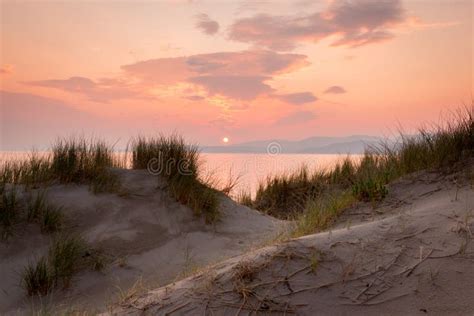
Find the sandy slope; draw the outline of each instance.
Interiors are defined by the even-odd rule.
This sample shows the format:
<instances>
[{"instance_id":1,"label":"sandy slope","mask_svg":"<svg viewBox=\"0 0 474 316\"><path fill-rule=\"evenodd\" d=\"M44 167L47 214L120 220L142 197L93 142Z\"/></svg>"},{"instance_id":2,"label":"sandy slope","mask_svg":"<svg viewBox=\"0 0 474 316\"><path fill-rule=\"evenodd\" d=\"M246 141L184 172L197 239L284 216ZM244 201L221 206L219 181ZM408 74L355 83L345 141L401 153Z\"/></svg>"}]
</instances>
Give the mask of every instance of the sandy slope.
<instances>
[{"instance_id":1,"label":"sandy slope","mask_svg":"<svg viewBox=\"0 0 474 316\"><path fill-rule=\"evenodd\" d=\"M392 193L379 208L374 209L370 206L360 206L348 211L340 223L331 231L308 236L277 245L264 248L223 262L195 276L131 299L114 310L113 314L124 315L244 315L253 314L349 315L474 315L474 246L472 240L474 229L474 192L471 183L462 182L463 174L450 177L435 174L423 173L393 184L390 189Z\"/></svg>"},{"instance_id":2,"label":"sandy slope","mask_svg":"<svg viewBox=\"0 0 474 316\"><path fill-rule=\"evenodd\" d=\"M73 230L80 232L93 246L101 248L113 262L102 272L85 272L78 275L71 290L54 293L42 300L43 304L50 304L67 306L72 304L82 306L86 309L104 308L106 304L117 299L117 292L126 291L142 278L141 286L157 286L171 282L198 267L240 254L252 247L269 239L282 227L283 222L279 221L237 204L225 196L221 198L222 220L214 226L205 225L202 219L196 218L189 209L173 201L164 190L157 189L157 185L163 187L164 183L158 184L157 178L149 175L146 171L131 170L123 171L118 170L125 190L120 194L103 194L95 195L90 193L87 186L59 185L49 188L48 197L50 201L63 206ZM39 300L29 300L20 286L20 273L25 265L45 253L50 242L49 237L41 234L35 225L22 225L15 231L19 232L6 243L0 241L0 314L17 311L21 313L31 304L39 305Z\"/></svg>"}]
</instances>

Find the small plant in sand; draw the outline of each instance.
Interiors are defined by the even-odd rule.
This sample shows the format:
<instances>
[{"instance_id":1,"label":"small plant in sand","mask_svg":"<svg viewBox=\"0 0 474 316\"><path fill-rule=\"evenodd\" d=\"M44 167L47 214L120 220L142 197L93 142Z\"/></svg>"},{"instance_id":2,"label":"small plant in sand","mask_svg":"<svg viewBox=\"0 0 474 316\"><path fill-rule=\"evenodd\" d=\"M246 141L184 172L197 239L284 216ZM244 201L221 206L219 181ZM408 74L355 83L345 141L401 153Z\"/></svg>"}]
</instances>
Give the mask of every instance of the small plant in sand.
<instances>
[{"instance_id":1,"label":"small plant in sand","mask_svg":"<svg viewBox=\"0 0 474 316\"><path fill-rule=\"evenodd\" d=\"M195 214L204 216L207 223L215 222L218 218L219 212L218 213L219 202L217 189L212 188L211 182L205 181L200 177L199 170L199 152L197 146L187 144L182 137L175 135L169 136L160 136L156 138L149 138L139 137L132 142L132 167L136 169L142 169L146 168L152 173L161 176L168 184L168 189L173 198L185 205L187 205L193 210Z\"/></svg>"},{"instance_id":2,"label":"small plant in sand","mask_svg":"<svg viewBox=\"0 0 474 316\"><path fill-rule=\"evenodd\" d=\"M84 240L80 237L72 235L73 236L66 236L57 236L50 247L48 254L48 258L54 277L55 285L59 285L60 282L64 288L68 288L74 274L79 270L82 258L87 249L87 246Z\"/></svg>"},{"instance_id":3,"label":"small plant in sand","mask_svg":"<svg viewBox=\"0 0 474 316\"><path fill-rule=\"evenodd\" d=\"M319 253L315 253L311 256L310 261L310 269L312 273L316 273L319 267L320 263L320 255Z\"/></svg>"},{"instance_id":4,"label":"small plant in sand","mask_svg":"<svg viewBox=\"0 0 474 316\"><path fill-rule=\"evenodd\" d=\"M49 248L47 255L40 258L37 262L28 264L25 268L22 275L22 284L29 296L40 295L47 295L55 288L59 287L66 288L70 286L72 279L76 273L85 267L89 266L93 268L92 261L86 259L89 250L86 242L80 237L76 235L57 235L54 239Z\"/></svg>"},{"instance_id":5,"label":"small plant in sand","mask_svg":"<svg viewBox=\"0 0 474 316\"><path fill-rule=\"evenodd\" d=\"M101 272L106 268L110 261L109 258L106 257L102 251L94 250L90 250L86 253L87 261L87 265L94 271Z\"/></svg>"},{"instance_id":6,"label":"small plant in sand","mask_svg":"<svg viewBox=\"0 0 474 316\"><path fill-rule=\"evenodd\" d=\"M296 226L292 234L294 238L297 237L317 232L328 228L343 211L354 203L355 203L355 199L349 190L344 192L331 194L327 194L316 200L309 201L305 211L296 219Z\"/></svg>"},{"instance_id":7,"label":"small plant in sand","mask_svg":"<svg viewBox=\"0 0 474 316\"><path fill-rule=\"evenodd\" d=\"M17 195L17 190L15 186L9 189L3 188L0 195L0 217L1 235L1 239L5 239L9 237L12 233L13 224L14 225L18 219L20 215L19 201Z\"/></svg>"},{"instance_id":8,"label":"small plant in sand","mask_svg":"<svg viewBox=\"0 0 474 316\"><path fill-rule=\"evenodd\" d=\"M60 230L62 226L63 222L63 214L62 207L58 207L50 204L49 203L41 214L40 221L41 232L46 233L52 233Z\"/></svg>"},{"instance_id":9,"label":"small plant in sand","mask_svg":"<svg viewBox=\"0 0 474 316\"><path fill-rule=\"evenodd\" d=\"M46 258L42 257L35 263L30 263L25 267L22 278L23 285L27 292L28 296L42 296L46 295L52 291L54 287L54 276L51 271L49 264Z\"/></svg>"},{"instance_id":10,"label":"small plant in sand","mask_svg":"<svg viewBox=\"0 0 474 316\"><path fill-rule=\"evenodd\" d=\"M373 202L380 201L384 199L388 193L388 190L386 186L386 182L380 179L375 178L368 176L369 177L359 179L353 184L352 189L353 194L358 200L366 202Z\"/></svg>"},{"instance_id":11,"label":"small plant in sand","mask_svg":"<svg viewBox=\"0 0 474 316\"><path fill-rule=\"evenodd\" d=\"M234 291L240 295L243 299L247 299L249 296L253 295L253 290L249 285L253 282L256 275L261 268L261 267L251 262L242 261L237 264L234 268L232 280L233 281Z\"/></svg>"},{"instance_id":12,"label":"small plant in sand","mask_svg":"<svg viewBox=\"0 0 474 316\"><path fill-rule=\"evenodd\" d=\"M46 191L38 191L33 199L31 196L27 203L27 213L26 218L28 222L35 222L39 223L42 233L52 233L60 230L62 226L64 219L62 208L54 205L48 202L46 196Z\"/></svg>"},{"instance_id":13,"label":"small plant in sand","mask_svg":"<svg viewBox=\"0 0 474 316\"><path fill-rule=\"evenodd\" d=\"M149 290L146 285L141 276L134 282L134 284L133 285L126 289L121 288L119 285L116 285L117 293L117 304L121 304L120 305L129 303L131 301L135 298L140 294L144 293Z\"/></svg>"},{"instance_id":14,"label":"small plant in sand","mask_svg":"<svg viewBox=\"0 0 474 316\"><path fill-rule=\"evenodd\" d=\"M239 204L249 207L253 207L253 203L251 194L247 191L240 191L238 194L236 199Z\"/></svg>"},{"instance_id":15,"label":"small plant in sand","mask_svg":"<svg viewBox=\"0 0 474 316\"><path fill-rule=\"evenodd\" d=\"M29 200L27 202L27 220L28 222L32 222L39 219L44 210L47 206L46 205L46 192L44 191L38 191L34 198L30 196Z\"/></svg>"}]
</instances>

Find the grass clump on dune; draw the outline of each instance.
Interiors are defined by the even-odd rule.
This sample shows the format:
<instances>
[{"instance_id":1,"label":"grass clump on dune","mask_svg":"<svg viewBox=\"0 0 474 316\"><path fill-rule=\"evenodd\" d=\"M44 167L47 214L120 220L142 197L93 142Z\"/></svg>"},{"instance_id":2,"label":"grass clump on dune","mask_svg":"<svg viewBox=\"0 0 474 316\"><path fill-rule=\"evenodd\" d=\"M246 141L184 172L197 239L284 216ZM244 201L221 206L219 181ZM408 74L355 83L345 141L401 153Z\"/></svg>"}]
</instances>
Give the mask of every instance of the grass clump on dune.
<instances>
[{"instance_id":1,"label":"grass clump on dune","mask_svg":"<svg viewBox=\"0 0 474 316\"><path fill-rule=\"evenodd\" d=\"M86 252L87 246L85 241L81 237L75 236L67 236L63 235L56 238L50 248L48 254L48 258L56 286L61 285L65 288L69 287L73 276L79 269L81 265L81 260Z\"/></svg>"},{"instance_id":2,"label":"grass clump on dune","mask_svg":"<svg viewBox=\"0 0 474 316\"><path fill-rule=\"evenodd\" d=\"M46 195L45 191L37 191L34 195L32 191L25 201L19 198L19 188L16 185L0 188L0 239L7 240L13 233L14 226L25 228L24 223L35 223L39 225L41 232L49 234L61 230L64 221L64 217L62 207L59 207L47 201Z\"/></svg>"},{"instance_id":3,"label":"grass clump on dune","mask_svg":"<svg viewBox=\"0 0 474 316\"><path fill-rule=\"evenodd\" d=\"M41 215L47 207L46 196L46 192L44 191L38 191L33 199L31 195L27 201L27 213L26 218L28 222L32 222L38 220L41 216Z\"/></svg>"},{"instance_id":4,"label":"grass clump on dune","mask_svg":"<svg viewBox=\"0 0 474 316\"><path fill-rule=\"evenodd\" d=\"M119 185L118 177L111 172L111 168L119 166L119 162L113 157L113 148L102 141L98 140L88 140L84 138L71 138L67 139L59 139L53 145L50 152L40 155L39 153L33 152L25 159L17 161L7 161L2 163L0 167L0 186L8 183L13 184L21 184L27 189L36 189L43 185L48 185L55 182L64 183L89 184L91 190L95 193L115 191Z\"/></svg>"},{"instance_id":5,"label":"grass clump on dune","mask_svg":"<svg viewBox=\"0 0 474 316\"><path fill-rule=\"evenodd\" d=\"M236 198L236 201L240 204L249 207L253 207L253 202L252 197L250 192L242 190L242 191L239 192Z\"/></svg>"},{"instance_id":6,"label":"grass clump on dune","mask_svg":"<svg viewBox=\"0 0 474 316\"><path fill-rule=\"evenodd\" d=\"M96 176L97 172L101 172L103 169L114 166L113 151L105 142L101 141L90 142L84 139L76 139L72 138L59 140L52 146L52 153L51 166L52 172L62 183L79 182L84 182L93 180Z\"/></svg>"},{"instance_id":7,"label":"grass clump on dune","mask_svg":"<svg viewBox=\"0 0 474 316\"><path fill-rule=\"evenodd\" d=\"M199 162L199 152L197 146L187 144L184 139L180 136L174 134L169 136L161 135L157 137L138 137L132 141L132 167L135 169L148 169L153 172L158 173L162 176L168 179L172 178L177 174L184 173L197 175Z\"/></svg>"},{"instance_id":8,"label":"grass clump on dune","mask_svg":"<svg viewBox=\"0 0 474 316\"><path fill-rule=\"evenodd\" d=\"M87 243L81 237L74 235L60 235L55 237L49 248L47 255L42 257L35 262L29 263L25 268L22 275L22 284L29 296L33 296L38 295L43 296L48 294L56 288L68 288L75 274L85 267L89 263L85 260L88 249Z\"/></svg>"},{"instance_id":9,"label":"grass clump on dune","mask_svg":"<svg viewBox=\"0 0 474 316\"><path fill-rule=\"evenodd\" d=\"M293 233L294 236L301 236L313 233L317 230L323 230L329 228L334 221L345 209L349 207L355 202L355 198L350 191L344 191L339 193L327 195L314 200L309 201L304 212L297 218L296 227Z\"/></svg>"},{"instance_id":10,"label":"grass clump on dune","mask_svg":"<svg viewBox=\"0 0 474 316\"><path fill-rule=\"evenodd\" d=\"M25 268L23 273L22 278L23 285L27 292L28 296L44 296L51 292L54 286L54 278L51 272L47 259L43 257L39 259L36 263L29 263Z\"/></svg>"},{"instance_id":11,"label":"grass clump on dune","mask_svg":"<svg viewBox=\"0 0 474 316\"><path fill-rule=\"evenodd\" d=\"M358 160L352 160L349 156L341 161L331 170L326 172L310 173L305 169L299 170L291 174L269 178L259 186L255 199L251 200L246 196L244 202L257 209L281 218L298 218L297 230L298 234L305 234L326 228L329 223L340 214L341 210L349 206L355 201L370 202L374 203L382 200L389 194L387 184L398 178L411 173L423 170L449 170L462 166L464 162L474 157L474 106L456 113L451 120L444 124L431 129L422 129L414 136L409 137L403 135L393 144L384 143L379 146L367 149L364 155Z\"/></svg>"},{"instance_id":12,"label":"grass clump on dune","mask_svg":"<svg viewBox=\"0 0 474 316\"><path fill-rule=\"evenodd\" d=\"M386 164L386 157L382 155L377 155L372 153L366 152L359 164L355 166L355 174L346 178L347 183L352 187L353 194L358 200L366 202L375 202L383 200L388 193L386 185L395 175ZM344 185L344 182L340 184Z\"/></svg>"},{"instance_id":13,"label":"grass clump on dune","mask_svg":"<svg viewBox=\"0 0 474 316\"><path fill-rule=\"evenodd\" d=\"M8 189L3 186L0 190L0 224L1 228L0 235L0 239L7 239L12 233L12 229L18 219L19 219L20 213L19 201L17 197L17 192L15 187Z\"/></svg>"},{"instance_id":14,"label":"grass clump on dune","mask_svg":"<svg viewBox=\"0 0 474 316\"><path fill-rule=\"evenodd\" d=\"M373 148L367 151L360 164L356 166L356 174L351 178L354 195L364 201L373 201L382 200L388 193L386 186L390 181L411 173L423 170L433 170L448 171L459 167L466 161L474 157L474 106L457 112L454 116L443 125L436 126L430 130L426 129L420 129L417 135L409 137L402 135L399 141L392 145L382 144L377 148Z\"/></svg>"},{"instance_id":15,"label":"grass clump on dune","mask_svg":"<svg viewBox=\"0 0 474 316\"><path fill-rule=\"evenodd\" d=\"M62 207L55 206L47 201L45 191L38 191L33 199L31 196L27 202L27 213L26 218L28 222L35 222L39 223L42 233L52 233L60 230L63 224L63 214Z\"/></svg>"},{"instance_id":16,"label":"grass clump on dune","mask_svg":"<svg viewBox=\"0 0 474 316\"><path fill-rule=\"evenodd\" d=\"M170 194L179 202L190 207L196 215L203 215L207 223L211 223L217 220L219 214L218 210L219 204L218 194L217 190L213 189L211 183L200 178L199 169L199 151L197 146L187 144L182 137L175 135L169 136L161 136L154 138L139 137L132 142L132 168L137 169L147 169L151 174L159 175L166 180Z\"/></svg>"},{"instance_id":17,"label":"grass clump on dune","mask_svg":"<svg viewBox=\"0 0 474 316\"><path fill-rule=\"evenodd\" d=\"M0 163L0 186L4 186L7 184L20 184L27 188L36 188L41 184L46 183L52 180L53 176L51 172L51 163L49 155L41 156L37 153L31 152L26 159L17 161L6 161Z\"/></svg>"},{"instance_id":18,"label":"grass clump on dune","mask_svg":"<svg viewBox=\"0 0 474 316\"><path fill-rule=\"evenodd\" d=\"M44 233L52 233L60 230L63 224L63 213L62 208L49 204L47 204L45 208L41 214L40 221L39 220L41 231Z\"/></svg>"},{"instance_id":19,"label":"grass clump on dune","mask_svg":"<svg viewBox=\"0 0 474 316\"><path fill-rule=\"evenodd\" d=\"M318 174L310 174L309 170L303 166L296 172L289 174L285 174L267 178L266 182L260 183L256 193L256 196L252 206L273 216L281 218L287 218L299 213L306 207L307 201L314 199L322 192L325 184L322 180L322 175Z\"/></svg>"},{"instance_id":20,"label":"grass clump on dune","mask_svg":"<svg viewBox=\"0 0 474 316\"><path fill-rule=\"evenodd\" d=\"M72 138L58 141L53 146L52 150L51 169L54 177L59 179L61 183L89 183L93 192L96 193L108 191L112 191L118 187L118 178L109 169L118 165L113 156L113 148L109 146L103 141L89 141L83 138L77 139Z\"/></svg>"}]
</instances>

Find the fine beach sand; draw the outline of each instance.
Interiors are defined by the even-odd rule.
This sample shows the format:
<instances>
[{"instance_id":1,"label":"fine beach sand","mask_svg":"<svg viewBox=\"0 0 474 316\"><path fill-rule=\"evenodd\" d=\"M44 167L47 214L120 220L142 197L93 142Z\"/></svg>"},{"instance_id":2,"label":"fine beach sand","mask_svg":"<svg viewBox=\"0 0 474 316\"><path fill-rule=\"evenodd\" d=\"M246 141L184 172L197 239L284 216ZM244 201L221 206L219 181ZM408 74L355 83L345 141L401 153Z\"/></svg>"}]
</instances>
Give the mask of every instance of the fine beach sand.
<instances>
[{"instance_id":1,"label":"fine beach sand","mask_svg":"<svg viewBox=\"0 0 474 316\"><path fill-rule=\"evenodd\" d=\"M80 232L90 245L103 251L110 263L100 272L82 272L74 278L72 287L65 291L57 291L41 299L29 299L21 285L21 273L28 262L34 261L46 253L50 240L49 236L41 234L37 225L26 225L18 228L13 236L6 242L0 242L0 313L20 314L47 309L59 309L76 305L79 310L104 311L109 304L118 303L132 293L141 289L163 285L188 275L199 267L238 255L271 239L286 226L284 222L239 205L224 195L220 198L221 220L214 225L205 225L204 220L193 215L192 210L172 200L164 189L165 185L144 170L116 170L120 177L122 188L119 194L92 194L86 185L57 185L48 188L47 194L48 200L63 207L71 231Z\"/></svg>"},{"instance_id":2,"label":"fine beach sand","mask_svg":"<svg viewBox=\"0 0 474 316\"><path fill-rule=\"evenodd\" d=\"M378 206L360 204L346 211L332 230L292 240L253 251L222 262L184 280L130 298L107 314L117 315L230 315L269 314L286 315L290 314L307 315L472 315L474 311L474 246L472 242L474 227L474 195L472 179L467 178L462 172L455 175L421 172L403 178L391 184L388 197Z\"/></svg>"}]
</instances>

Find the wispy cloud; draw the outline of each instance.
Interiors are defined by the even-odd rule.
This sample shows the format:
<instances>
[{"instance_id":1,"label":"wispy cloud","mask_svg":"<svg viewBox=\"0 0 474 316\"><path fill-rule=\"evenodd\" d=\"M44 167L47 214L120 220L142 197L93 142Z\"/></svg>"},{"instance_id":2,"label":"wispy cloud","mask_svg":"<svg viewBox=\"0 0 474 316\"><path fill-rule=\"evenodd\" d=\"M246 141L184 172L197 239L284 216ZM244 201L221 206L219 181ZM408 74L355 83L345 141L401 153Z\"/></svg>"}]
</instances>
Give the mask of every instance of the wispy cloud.
<instances>
[{"instance_id":1,"label":"wispy cloud","mask_svg":"<svg viewBox=\"0 0 474 316\"><path fill-rule=\"evenodd\" d=\"M406 13L399 0L383 0L379 1L367 0L352 1L342 0L340 1L332 1L326 9L322 11L300 16L277 16L262 14L236 20L230 27L229 38L236 41L250 43L260 46L282 51L294 49L299 44L303 42L315 42L336 35L336 40L331 44L335 46L349 46L354 47L383 41L394 37L391 30L398 25L404 23L407 19Z\"/></svg>"},{"instance_id":2,"label":"wispy cloud","mask_svg":"<svg viewBox=\"0 0 474 316\"><path fill-rule=\"evenodd\" d=\"M343 94L347 92L343 87L339 86L332 86L328 88L323 92L326 94Z\"/></svg>"},{"instance_id":3,"label":"wispy cloud","mask_svg":"<svg viewBox=\"0 0 474 316\"><path fill-rule=\"evenodd\" d=\"M274 89L266 82L278 75L289 73L309 65L307 56L299 54L285 54L264 50L252 50L237 52L223 52L193 55L185 57L165 58L152 59L122 66L123 73L115 78L104 78L96 80L87 77L75 76L65 79L53 79L24 82L29 85L63 90L68 92L82 94L90 100L97 102L106 102L122 99L154 99L158 90L170 87L183 93L182 97L194 101L203 100L207 96L221 95L230 99L243 100L251 100L261 95L274 93ZM302 96L288 96L290 103L292 98L301 98ZM183 89L187 86L195 87L192 89Z\"/></svg>"},{"instance_id":4,"label":"wispy cloud","mask_svg":"<svg viewBox=\"0 0 474 316\"><path fill-rule=\"evenodd\" d=\"M310 92L301 92L297 93L285 94L276 95L274 96L284 102L295 105L300 105L317 101L317 97L315 96Z\"/></svg>"},{"instance_id":5,"label":"wispy cloud","mask_svg":"<svg viewBox=\"0 0 474 316\"><path fill-rule=\"evenodd\" d=\"M143 61L134 64L121 66L127 74L140 80L145 84L171 85L181 83L189 83L197 85L206 90L209 95L219 94L233 99L250 100L262 94L270 93L274 91L267 82L277 75L292 72L309 65L306 55L296 54L283 54L265 50L252 50L237 52L222 52L207 54L199 54L186 57L168 58L162 58Z\"/></svg>"},{"instance_id":6,"label":"wispy cloud","mask_svg":"<svg viewBox=\"0 0 474 316\"><path fill-rule=\"evenodd\" d=\"M196 23L196 27L206 34L208 35L212 35L216 34L219 30L219 24L217 21L213 20L206 14L198 14L196 17L197 21Z\"/></svg>"},{"instance_id":7,"label":"wispy cloud","mask_svg":"<svg viewBox=\"0 0 474 316\"><path fill-rule=\"evenodd\" d=\"M271 92L274 90L267 84L263 82L271 78L268 77L260 76L213 76L201 76L190 78L190 82L200 85L207 89L208 93L211 95L220 94L234 99L249 100L253 99L262 94Z\"/></svg>"},{"instance_id":8,"label":"wispy cloud","mask_svg":"<svg viewBox=\"0 0 474 316\"><path fill-rule=\"evenodd\" d=\"M95 81L85 77L76 76L65 79L42 80L38 81L30 81L25 83L29 85L36 86L59 89L64 91L82 94L92 101L101 102L106 102L121 99L146 98L150 98L140 92L135 90L127 83L121 80L110 78L106 78Z\"/></svg>"}]
</instances>

